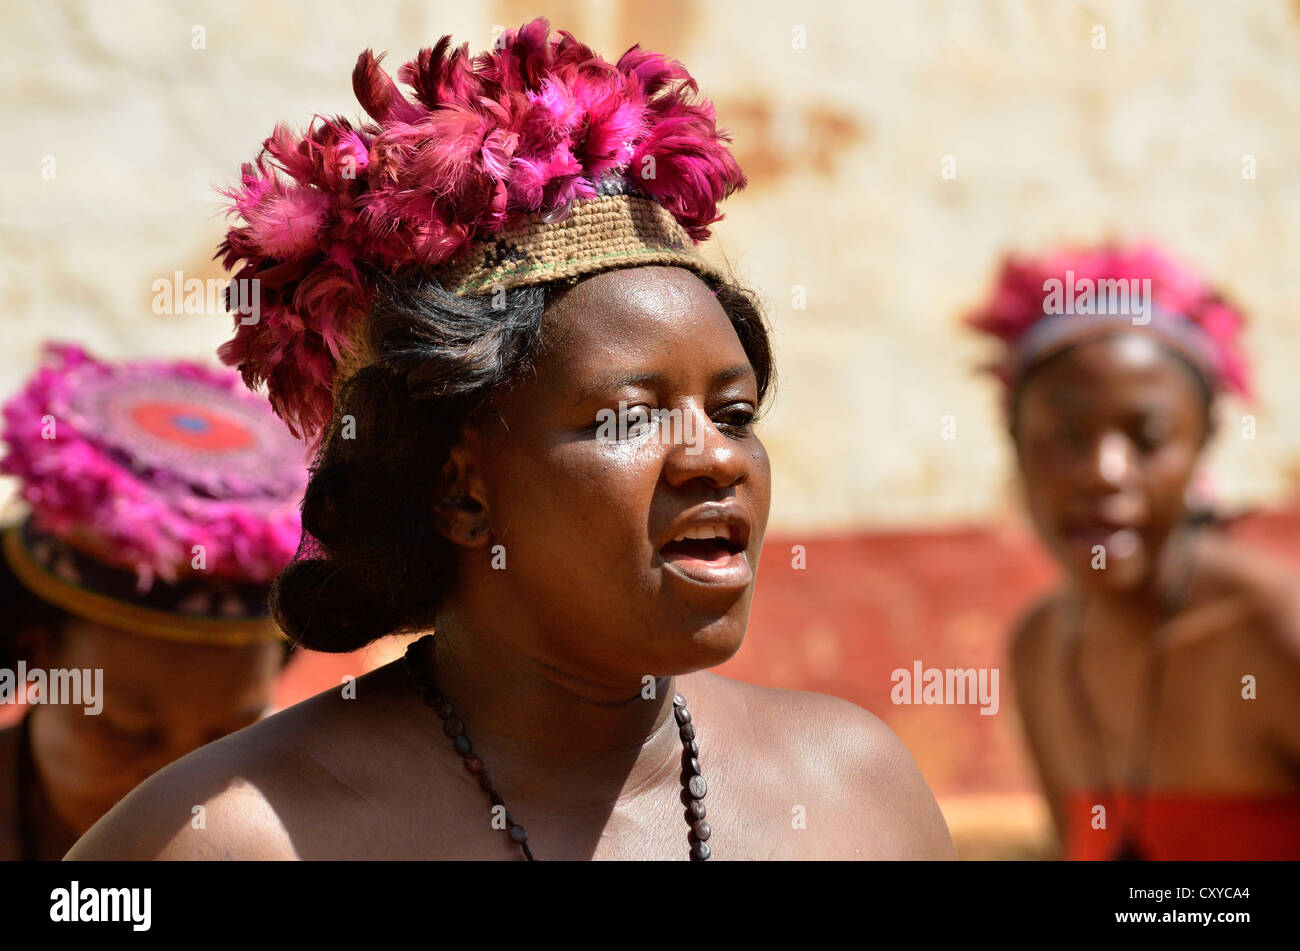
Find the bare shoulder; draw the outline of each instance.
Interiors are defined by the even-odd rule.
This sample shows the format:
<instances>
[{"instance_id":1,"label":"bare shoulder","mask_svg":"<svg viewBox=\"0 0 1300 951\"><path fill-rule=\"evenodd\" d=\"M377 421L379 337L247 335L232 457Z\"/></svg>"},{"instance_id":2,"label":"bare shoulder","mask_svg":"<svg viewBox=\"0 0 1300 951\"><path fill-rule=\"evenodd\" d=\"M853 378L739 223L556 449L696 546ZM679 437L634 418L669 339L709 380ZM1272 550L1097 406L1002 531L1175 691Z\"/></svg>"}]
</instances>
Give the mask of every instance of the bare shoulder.
<instances>
[{"instance_id":1,"label":"bare shoulder","mask_svg":"<svg viewBox=\"0 0 1300 951\"><path fill-rule=\"evenodd\" d=\"M915 761L898 737L874 714L846 700L828 695L752 685L714 674L698 674L710 678L710 687L746 720L754 746L746 754L786 790L807 789L805 798L845 819L839 834L856 837L863 845L863 857L920 859L953 858L955 854L944 818Z\"/></svg>"},{"instance_id":2,"label":"bare shoulder","mask_svg":"<svg viewBox=\"0 0 1300 951\"><path fill-rule=\"evenodd\" d=\"M348 737L353 718L340 715L338 691L327 691L195 751L152 775L92 826L65 857L70 860L222 860L299 859L295 839L342 799L354 795L345 776L332 765L344 759L329 755L330 747L345 749L354 741Z\"/></svg>"},{"instance_id":3,"label":"bare shoulder","mask_svg":"<svg viewBox=\"0 0 1300 951\"><path fill-rule=\"evenodd\" d=\"M1255 636L1254 646L1294 674L1300 671L1300 575L1279 561L1220 534L1214 533L1205 536L1197 545L1198 568L1216 598L1216 606L1228 601L1245 623L1230 625L1232 631L1248 631Z\"/></svg>"},{"instance_id":4,"label":"bare shoulder","mask_svg":"<svg viewBox=\"0 0 1300 951\"><path fill-rule=\"evenodd\" d=\"M243 731L250 736L232 735L191 753L150 777L96 822L66 855L67 860L296 859L288 834L259 781L262 723Z\"/></svg>"}]
</instances>

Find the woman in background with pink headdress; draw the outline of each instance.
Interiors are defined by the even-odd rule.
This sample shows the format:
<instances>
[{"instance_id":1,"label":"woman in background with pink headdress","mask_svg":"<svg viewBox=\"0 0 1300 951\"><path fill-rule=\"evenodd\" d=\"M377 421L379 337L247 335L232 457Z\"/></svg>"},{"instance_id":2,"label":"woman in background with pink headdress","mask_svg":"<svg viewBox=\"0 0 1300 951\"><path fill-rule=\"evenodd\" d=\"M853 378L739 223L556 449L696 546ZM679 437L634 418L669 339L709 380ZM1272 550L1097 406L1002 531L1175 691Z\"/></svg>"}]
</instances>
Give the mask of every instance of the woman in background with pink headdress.
<instances>
[{"instance_id":1,"label":"woman in background with pink headdress","mask_svg":"<svg viewBox=\"0 0 1300 951\"><path fill-rule=\"evenodd\" d=\"M18 723L0 731L0 859L58 860L101 815L150 774L200 746L252 723L266 712L288 645L268 615L268 584L294 553L300 524L297 506L306 477L302 446L233 372L181 361L103 362L70 345L49 345L41 368L3 407L5 452L0 471L17 479L23 512L4 527L0 574L0 710L26 702Z\"/></svg>"},{"instance_id":2,"label":"woman in background with pink headdress","mask_svg":"<svg viewBox=\"0 0 1300 951\"><path fill-rule=\"evenodd\" d=\"M1249 397L1246 365L1238 346L1241 316L1227 301L1157 249L1102 247L1005 262L992 298L970 320L1006 345L994 368L1006 386L1006 413L1033 522L1064 573L1063 585L1026 613L1014 637L1012 666L1025 731L1067 859L1214 859L1300 858L1300 597L1289 573L1244 550L1197 518L1187 499L1201 456L1215 428L1216 395L1225 390Z\"/></svg>"}]
</instances>

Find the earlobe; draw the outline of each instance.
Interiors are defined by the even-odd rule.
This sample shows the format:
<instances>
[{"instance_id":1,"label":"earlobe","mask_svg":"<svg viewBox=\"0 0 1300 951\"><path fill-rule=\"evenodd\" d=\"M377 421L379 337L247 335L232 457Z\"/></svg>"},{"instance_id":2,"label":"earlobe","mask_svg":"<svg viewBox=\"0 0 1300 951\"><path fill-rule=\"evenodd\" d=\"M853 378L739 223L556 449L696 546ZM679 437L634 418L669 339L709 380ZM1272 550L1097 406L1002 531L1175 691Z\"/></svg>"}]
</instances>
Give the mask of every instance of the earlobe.
<instances>
[{"instance_id":1,"label":"earlobe","mask_svg":"<svg viewBox=\"0 0 1300 951\"><path fill-rule=\"evenodd\" d=\"M486 512L470 500L456 500L442 503L437 521L441 534L450 541L460 546L469 548L482 547L490 542L491 532L487 525ZM477 510L471 510L462 504L468 501Z\"/></svg>"}]
</instances>

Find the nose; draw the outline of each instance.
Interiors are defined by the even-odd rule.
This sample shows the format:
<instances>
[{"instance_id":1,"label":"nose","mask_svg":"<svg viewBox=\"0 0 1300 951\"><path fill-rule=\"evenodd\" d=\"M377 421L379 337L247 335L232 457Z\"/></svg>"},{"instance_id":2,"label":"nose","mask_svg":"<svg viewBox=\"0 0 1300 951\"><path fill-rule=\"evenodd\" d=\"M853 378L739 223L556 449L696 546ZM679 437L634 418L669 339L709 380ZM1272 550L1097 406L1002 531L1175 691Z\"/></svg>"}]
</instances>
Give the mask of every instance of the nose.
<instances>
[{"instance_id":1,"label":"nose","mask_svg":"<svg viewBox=\"0 0 1300 951\"><path fill-rule=\"evenodd\" d=\"M664 474L670 485L683 486L696 479L703 479L716 489L726 489L744 482L748 477L751 463L749 457L738 442L724 434L703 409L693 402L681 409L681 424L679 432L673 433L666 427L661 428L660 439L669 443Z\"/></svg>"},{"instance_id":2,"label":"nose","mask_svg":"<svg viewBox=\"0 0 1300 951\"><path fill-rule=\"evenodd\" d=\"M1089 476L1108 489L1119 489L1125 485L1134 468L1133 448L1128 440L1120 433L1111 432L1104 434L1097 444L1089 462Z\"/></svg>"}]
</instances>

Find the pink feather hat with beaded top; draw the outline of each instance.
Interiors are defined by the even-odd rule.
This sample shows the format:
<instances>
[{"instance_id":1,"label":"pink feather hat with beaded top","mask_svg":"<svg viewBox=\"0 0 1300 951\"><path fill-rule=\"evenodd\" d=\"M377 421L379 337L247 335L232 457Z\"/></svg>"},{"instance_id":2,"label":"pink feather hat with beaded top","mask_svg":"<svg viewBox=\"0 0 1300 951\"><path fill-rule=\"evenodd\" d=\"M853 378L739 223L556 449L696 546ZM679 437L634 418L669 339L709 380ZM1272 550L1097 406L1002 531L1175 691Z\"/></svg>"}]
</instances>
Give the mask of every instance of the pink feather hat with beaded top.
<instances>
[{"instance_id":1,"label":"pink feather hat with beaded top","mask_svg":"<svg viewBox=\"0 0 1300 951\"><path fill-rule=\"evenodd\" d=\"M419 269L459 295L483 295L521 286L566 281L617 267L662 264L721 277L696 249L720 215L717 204L746 182L716 124L714 111L682 64L635 46L610 64L565 31L552 35L545 19L502 33L492 49L474 56L445 37L396 72L413 96L404 95L370 50L360 55L353 73L353 89L370 120L356 127L344 117L320 118L301 134L278 125L236 187L223 192L236 219L217 253L237 282L258 280L261 317L257 322L237 322L236 335L219 349L223 361L239 369L250 388L266 383L273 408L294 431L318 446L333 411L334 393L349 373L370 361L365 325L378 275Z\"/></svg>"},{"instance_id":2,"label":"pink feather hat with beaded top","mask_svg":"<svg viewBox=\"0 0 1300 951\"><path fill-rule=\"evenodd\" d=\"M138 360L112 363L96 359L77 346L50 344L40 368L3 407L5 454L0 459L0 472L16 478L27 513L4 529L3 554L17 579L35 595L75 615L120 630L178 641L232 646L282 638L267 610L270 583L294 555L302 530L298 506L306 482L305 447L291 435L261 399L247 391L237 373L185 361Z\"/></svg>"}]
</instances>

